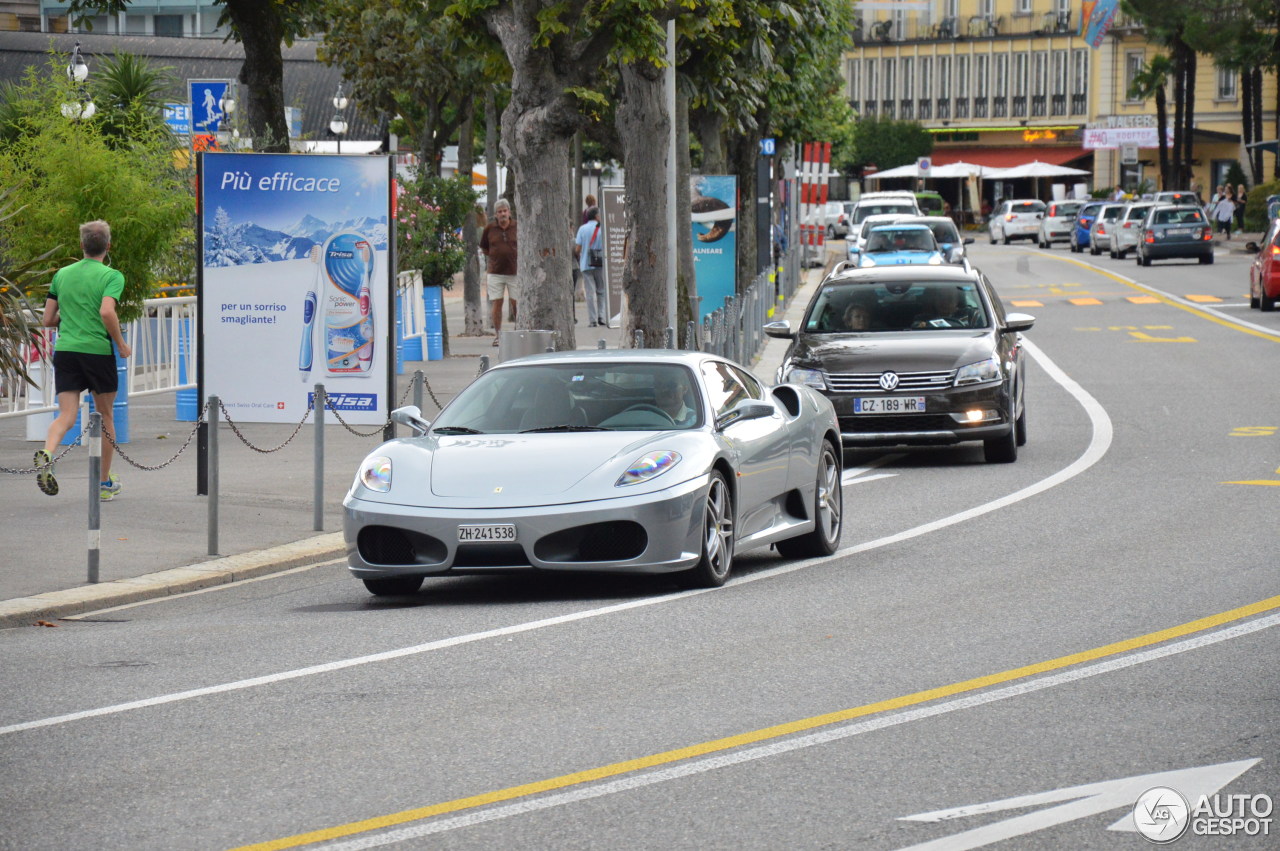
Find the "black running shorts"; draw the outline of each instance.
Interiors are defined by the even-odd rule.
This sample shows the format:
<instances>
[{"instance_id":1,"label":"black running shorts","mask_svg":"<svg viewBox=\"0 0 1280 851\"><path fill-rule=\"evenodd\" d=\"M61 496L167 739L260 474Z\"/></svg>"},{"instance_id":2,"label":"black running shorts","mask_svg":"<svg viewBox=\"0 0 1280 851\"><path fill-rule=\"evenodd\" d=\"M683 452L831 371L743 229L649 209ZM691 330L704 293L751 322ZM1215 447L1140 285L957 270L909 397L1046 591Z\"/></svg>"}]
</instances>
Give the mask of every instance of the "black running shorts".
<instances>
[{"instance_id":1,"label":"black running shorts","mask_svg":"<svg viewBox=\"0 0 1280 851\"><path fill-rule=\"evenodd\" d=\"M56 393L88 391L96 394L115 393L118 389L118 375L115 355L92 354L68 351L55 351L53 357Z\"/></svg>"}]
</instances>

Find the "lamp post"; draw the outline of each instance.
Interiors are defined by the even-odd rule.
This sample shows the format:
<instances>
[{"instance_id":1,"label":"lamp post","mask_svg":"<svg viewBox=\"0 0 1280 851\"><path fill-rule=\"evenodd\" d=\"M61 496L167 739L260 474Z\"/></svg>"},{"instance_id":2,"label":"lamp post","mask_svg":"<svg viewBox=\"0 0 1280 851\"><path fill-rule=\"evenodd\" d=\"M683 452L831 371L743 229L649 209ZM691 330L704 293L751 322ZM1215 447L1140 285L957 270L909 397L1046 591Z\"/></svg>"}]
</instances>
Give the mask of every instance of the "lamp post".
<instances>
[{"instance_id":1,"label":"lamp post","mask_svg":"<svg viewBox=\"0 0 1280 851\"><path fill-rule=\"evenodd\" d=\"M349 100L343 93L341 80L332 101L336 111L329 125L330 132L337 138L337 153L341 154L341 137L348 131L348 124L343 113L349 104Z\"/></svg>"},{"instance_id":2,"label":"lamp post","mask_svg":"<svg viewBox=\"0 0 1280 851\"><path fill-rule=\"evenodd\" d=\"M83 86L89 74L89 68L81 52L81 43L76 42L71 60L66 70L68 77L76 87L79 97L78 101L61 104L61 112L64 117L73 120L90 119L96 112L96 106L89 97Z\"/></svg>"},{"instance_id":3,"label":"lamp post","mask_svg":"<svg viewBox=\"0 0 1280 851\"><path fill-rule=\"evenodd\" d=\"M229 147L233 150L238 146L239 134L232 117L237 107L237 101L229 83L219 101L218 106L221 116L217 137L219 145ZM230 130L220 129L224 126L222 122L230 125Z\"/></svg>"}]
</instances>

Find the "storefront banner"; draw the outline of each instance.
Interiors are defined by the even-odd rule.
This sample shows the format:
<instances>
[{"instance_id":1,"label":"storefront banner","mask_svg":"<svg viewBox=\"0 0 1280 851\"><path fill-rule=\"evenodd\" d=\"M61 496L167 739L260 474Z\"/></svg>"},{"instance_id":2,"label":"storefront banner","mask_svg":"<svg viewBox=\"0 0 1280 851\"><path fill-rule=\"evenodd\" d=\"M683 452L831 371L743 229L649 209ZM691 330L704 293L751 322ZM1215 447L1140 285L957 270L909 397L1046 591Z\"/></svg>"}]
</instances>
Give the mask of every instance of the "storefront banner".
<instances>
[{"instance_id":1,"label":"storefront banner","mask_svg":"<svg viewBox=\"0 0 1280 851\"><path fill-rule=\"evenodd\" d=\"M393 258L388 249L392 206L390 157L378 156L209 153L201 155L199 222L201 254L198 307L200 327L200 399L217 394L234 421L298 423L307 411L316 384L324 384L331 408L352 424L381 424L387 420L391 391L390 353L394 351Z\"/></svg>"},{"instance_id":2,"label":"storefront banner","mask_svg":"<svg viewBox=\"0 0 1280 851\"><path fill-rule=\"evenodd\" d=\"M736 293L736 235L735 224L738 207L737 176L714 175L710 176L692 176L691 181L691 217L693 256L696 286L700 301L699 321L723 306L726 298Z\"/></svg>"},{"instance_id":3,"label":"storefront banner","mask_svg":"<svg viewBox=\"0 0 1280 851\"><path fill-rule=\"evenodd\" d=\"M1157 148L1159 144L1159 136L1157 127L1134 127L1130 128L1101 128L1084 130L1083 149L1118 149L1129 144L1142 148ZM1169 146L1173 143L1173 128L1166 128L1166 134Z\"/></svg>"}]
</instances>

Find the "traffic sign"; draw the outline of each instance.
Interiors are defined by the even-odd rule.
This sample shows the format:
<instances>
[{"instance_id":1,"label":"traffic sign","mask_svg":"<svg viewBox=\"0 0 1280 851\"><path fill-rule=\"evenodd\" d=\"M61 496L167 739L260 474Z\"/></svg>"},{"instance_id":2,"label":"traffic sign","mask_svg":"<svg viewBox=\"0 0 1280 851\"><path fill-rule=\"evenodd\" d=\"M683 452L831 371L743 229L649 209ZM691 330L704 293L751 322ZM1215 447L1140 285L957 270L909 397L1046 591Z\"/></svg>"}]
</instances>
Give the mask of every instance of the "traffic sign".
<instances>
[{"instance_id":1,"label":"traffic sign","mask_svg":"<svg viewBox=\"0 0 1280 851\"><path fill-rule=\"evenodd\" d=\"M773 138L765 138L760 140L759 146L761 156L772 156L776 154L776 140Z\"/></svg>"},{"instance_id":2,"label":"traffic sign","mask_svg":"<svg viewBox=\"0 0 1280 851\"><path fill-rule=\"evenodd\" d=\"M917 161L917 169L919 177L928 177L931 169L931 161L930 157L920 157Z\"/></svg>"}]
</instances>

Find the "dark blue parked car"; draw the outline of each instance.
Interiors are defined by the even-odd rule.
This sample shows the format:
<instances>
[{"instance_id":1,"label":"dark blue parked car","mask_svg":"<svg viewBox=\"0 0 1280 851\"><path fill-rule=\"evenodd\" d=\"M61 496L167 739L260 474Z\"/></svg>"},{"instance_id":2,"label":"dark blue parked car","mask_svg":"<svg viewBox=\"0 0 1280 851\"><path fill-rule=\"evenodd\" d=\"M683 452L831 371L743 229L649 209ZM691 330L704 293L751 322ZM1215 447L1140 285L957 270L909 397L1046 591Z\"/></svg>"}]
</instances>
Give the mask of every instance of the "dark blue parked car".
<instances>
[{"instance_id":1,"label":"dark blue parked car","mask_svg":"<svg viewBox=\"0 0 1280 851\"><path fill-rule=\"evenodd\" d=\"M1080 208L1072 231L1070 247L1072 252L1078 253L1090 247L1090 229L1100 210L1109 202L1105 201L1094 201L1086 204Z\"/></svg>"}]
</instances>

